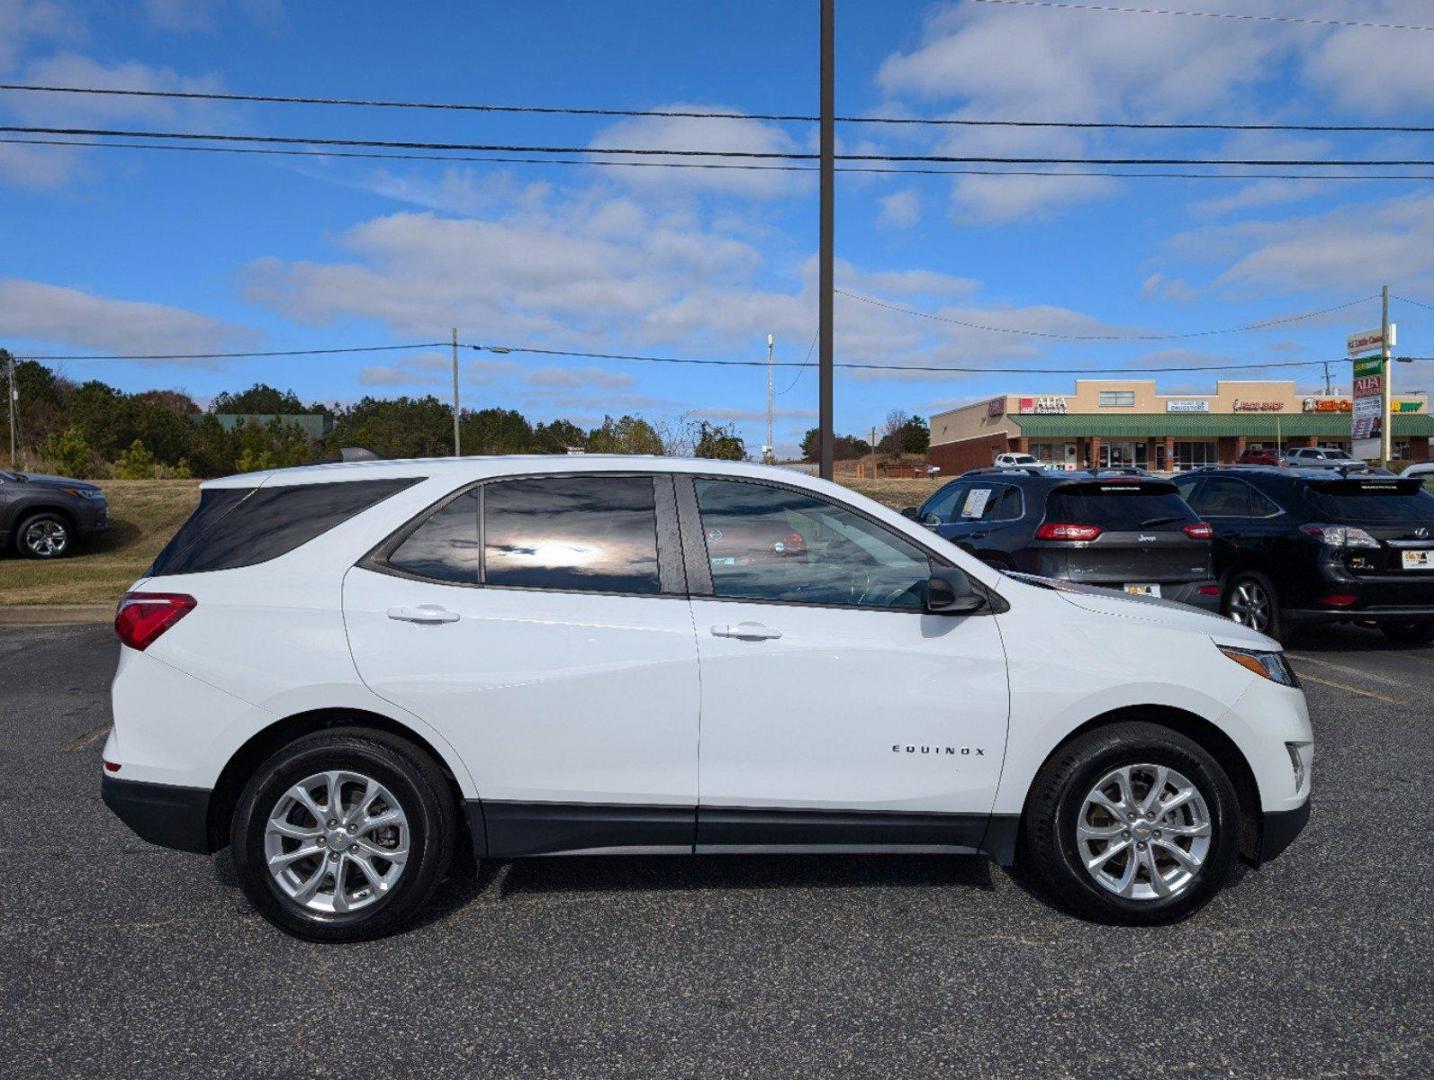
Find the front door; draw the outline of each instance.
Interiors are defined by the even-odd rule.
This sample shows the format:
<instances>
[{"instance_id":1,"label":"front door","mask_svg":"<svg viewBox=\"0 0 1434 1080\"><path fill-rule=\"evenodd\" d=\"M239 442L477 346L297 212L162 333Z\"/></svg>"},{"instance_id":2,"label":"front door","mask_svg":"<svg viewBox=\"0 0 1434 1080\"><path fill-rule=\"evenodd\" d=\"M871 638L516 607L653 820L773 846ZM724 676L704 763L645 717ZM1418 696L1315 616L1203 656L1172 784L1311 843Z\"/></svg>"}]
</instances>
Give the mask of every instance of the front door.
<instances>
[{"instance_id":1,"label":"front door","mask_svg":"<svg viewBox=\"0 0 1434 1080\"><path fill-rule=\"evenodd\" d=\"M698 675L696 645L676 547L658 546L658 521L667 520L665 535L676 535L669 477L585 475L494 480L454 497L410 532L348 573L344 586L345 619L358 672L373 692L433 725L457 750L471 772L482 803L489 854L497 856L624 847L691 850L697 797Z\"/></svg>"},{"instance_id":2,"label":"front door","mask_svg":"<svg viewBox=\"0 0 1434 1080\"><path fill-rule=\"evenodd\" d=\"M888 527L810 493L767 482L700 477L678 490L702 672L701 774L698 840L699 848L844 846L976 847L984 834L1003 760L1008 708L1005 655L994 615L940 616L924 612L924 587L932 566L927 552Z\"/></svg>"}]
</instances>

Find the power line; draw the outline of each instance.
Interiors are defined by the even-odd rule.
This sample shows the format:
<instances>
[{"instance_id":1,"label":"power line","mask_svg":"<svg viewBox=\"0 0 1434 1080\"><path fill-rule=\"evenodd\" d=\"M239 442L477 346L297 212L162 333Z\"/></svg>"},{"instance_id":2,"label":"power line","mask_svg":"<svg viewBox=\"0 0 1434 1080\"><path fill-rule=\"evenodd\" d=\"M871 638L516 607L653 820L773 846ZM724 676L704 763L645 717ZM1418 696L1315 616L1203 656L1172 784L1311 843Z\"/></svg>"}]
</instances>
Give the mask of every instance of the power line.
<instances>
[{"instance_id":1,"label":"power line","mask_svg":"<svg viewBox=\"0 0 1434 1080\"><path fill-rule=\"evenodd\" d=\"M268 147L159 144L68 139L29 139L0 137L0 144L146 150L172 152L214 153L375 160L412 160L469 163L510 163L538 165L802 172L817 172L817 166L803 165L669 161L636 161L521 157L513 156L401 153L373 153L357 151L284 149ZM851 166L838 168L838 172L871 174L961 176L1100 177L1123 179L1226 180L1274 179L1298 181L1434 181L1434 174L1406 173L1392 174L1294 173L1204 173L1157 171L1125 172L1068 169L1050 170L936 168Z\"/></svg>"},{"instance_id":2,"label":"power line","mask_svg":"<svg viewBox=\"0 0 1434 1080\"><path fill-rule=\"evenodd\" d=\"M1282 318L1227 328L1174 333L1144 334L1068 334L1012 327L1003 327L972 322L896 305L874 298L836 288L837 293L855 300L892 311L978 330L1067 341L1167 341L1242 332L1268 328L1308 319L1376 300L1377 296L1364 297L1331 307Z\"/></svg>"},{"instance_id":3,"label":"power line","mask_svg":"<svg viewBox=\"0 0 1434 1080\"><path fill-rule=\"evenodd\" d=\"M16 359L39 361L100 361L107 360L130 361L155 360L190 360L248 358L262 358L397 351L448 346L449 342L422 342L396 345L379 345L260 351L240 351L197 353L109 354L78 355L32 354L25 355L15 354Z\"/></svg>"},{"instance_id":4,"label":"power line","mask_svg":"<svg viewBox=\"0 0 1434 1080\"><path fill-rule=\"evenodd\" d=\"M837 362L835 366L852 370L940 373L1089 374L1175 373L1205 371L1254 370L1316 366L1333 361L1316 360L1219 365L1166 366L1139 368L1018 368L1006 366L959 366L884 364L856 362ZM397 351L451 346L451 342L420 342L396 345L376 345L305 349L192 353L100 354L14 354L16 359L48 362L243 359ZM515 354L564 357L583 359L719 367L765 367L768 361L681 357L568 350L528 346L513 346L460 343L465 349L502 355ZM802 368L808 366L808 361L773 361L773 367Z\"/></svg>"},{"instance_id":5,"label":"power line","mask_svg":"<svg viewBox=\"0 0 1434 1080\"><path fill-rule=\"evenodd\" d=\"M199 140L290 145L361 147L512 153L629 155L659 157L741 158L745 159L816 160L819 155L806 152L552 146L536 145L431 142L411 140L385 140L214 133L75 128L0 125L0 132L16 134ZM1434 167L1434 159L1289 159L1041 157L970 155L840 154L838 160L906 163L1143 166L1199 166L1337 167L1346 168L1383 167Z\"/></svg>"},{"instance_id":6,"label":"power line","mask_svg":"<svg viewBox=\"0 0 1434 1080\"><path fill-rule=\"evenodd\" d=\"M1385 23L1378 22L1247 13L1136 8L1052 0L972 0L970 2L1026 7L1132 14L1214 18L1235 20L1410 31L1434 31L1434 26Z\"/></svg>"},{"instance_id":7,"label":"power line","mask_svg":"<svg viewBox=\"0 0 1434 1080\"><path fill-rule=\"evenodd\" d=\"M1427 303L1410 298L1391 294L1391 298L1425 309L1434 310L1434 304Z\"/></svg>"},{"instance_id":8,"label":"power line","mask_svg":"<svg viewBox=\"0 0 1434 1080\"><path fill-rule=\"evenodd\" d=\"M127 88L85 87L0 83L0 90L184 100L201 100L423 110L453 110L492 113L652 118L683 118L815 123L819 118L815 115L691 110L519 105L276 95L228 92L171 91ZM835 117L838 122L862 124L965 127L1009 127L1140 130L1293 131L1313 132L1432 133L1434 125L1305 124L1190 122L1117 122L848 115Z\"/></svg>"},{"instance_id":9,"label":"power line","mask_svg":"<svg viewBox=\"0 0 1434 1080\"><path fill-rule=\"evenodd\" d=\"M804 360L790 384L784 390L779 392L778 396L783 396L788 393L794 388L804 372L810 364L812 356L817 344L819 336L819 332L814 335Z\"/></svg>"}]
</instances>

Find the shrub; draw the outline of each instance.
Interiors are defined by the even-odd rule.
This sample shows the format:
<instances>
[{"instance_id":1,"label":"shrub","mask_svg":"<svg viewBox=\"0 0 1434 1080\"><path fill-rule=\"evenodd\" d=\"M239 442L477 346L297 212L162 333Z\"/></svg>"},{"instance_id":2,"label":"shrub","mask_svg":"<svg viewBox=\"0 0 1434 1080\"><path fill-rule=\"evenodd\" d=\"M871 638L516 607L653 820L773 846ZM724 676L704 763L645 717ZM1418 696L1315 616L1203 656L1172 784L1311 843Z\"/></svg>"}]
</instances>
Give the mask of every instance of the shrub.
<instances>
[{"instance_id":1,"label":"shrub","mask_svg":"<svg viewBox=\"0 0 1434 1080\"><path fill-rule=\"evenodd\" d=\"M135 439L126 450L121 452L115 462L114 475L116 479L153 479L155 475L155 457L144 445L141 440Z\"/></svg>"}]
</instances>

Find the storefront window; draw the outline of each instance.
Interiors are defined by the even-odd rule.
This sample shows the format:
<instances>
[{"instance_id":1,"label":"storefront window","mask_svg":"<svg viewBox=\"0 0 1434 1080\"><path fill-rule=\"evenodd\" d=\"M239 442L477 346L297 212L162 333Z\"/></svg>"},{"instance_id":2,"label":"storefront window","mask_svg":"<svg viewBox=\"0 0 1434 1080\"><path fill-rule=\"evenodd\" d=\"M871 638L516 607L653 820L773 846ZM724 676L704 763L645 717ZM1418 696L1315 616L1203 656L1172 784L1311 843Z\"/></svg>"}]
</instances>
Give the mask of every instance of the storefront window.
<instances>
[{"instance_id":1,"label":"storefront window","mask_svg":"<svg viewBox=\"0 0 1434 1080\"><path fill-rule=\"evenodd\" d=\"M1175 446L1175 465L1178 470L1186 470L1207 465L1213 465L1218 463L1217 445L1215 441L1183 442L1176 441Z\"/></svg>"}]
</instances>

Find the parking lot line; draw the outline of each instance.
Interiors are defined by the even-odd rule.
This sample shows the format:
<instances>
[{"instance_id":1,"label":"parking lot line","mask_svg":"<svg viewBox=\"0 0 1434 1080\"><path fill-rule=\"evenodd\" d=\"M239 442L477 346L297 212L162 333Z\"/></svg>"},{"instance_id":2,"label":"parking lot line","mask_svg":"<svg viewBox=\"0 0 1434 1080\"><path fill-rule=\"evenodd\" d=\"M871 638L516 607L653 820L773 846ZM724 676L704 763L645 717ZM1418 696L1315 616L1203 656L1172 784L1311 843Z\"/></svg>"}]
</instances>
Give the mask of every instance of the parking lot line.
<instances>
[{"instance_id":1,"label":"parking lot line","mask_svg":"<svg viewBox=\"0 0 1434 1080\"><path fill-rule=\"evenodd\" d=\"M1322 679L1307 673L1301 673L1299 678L1321 685L1342 690L1398 706L1408 706L1408 702L1347 684L1330 680Z\"/></svg>"}]
</instances>

